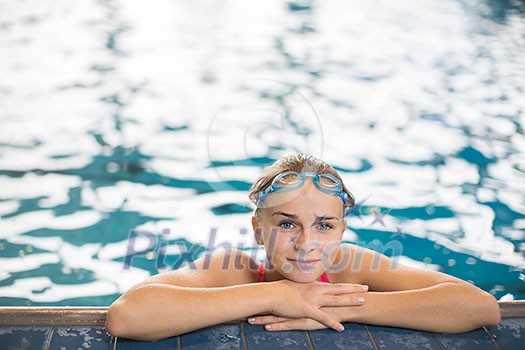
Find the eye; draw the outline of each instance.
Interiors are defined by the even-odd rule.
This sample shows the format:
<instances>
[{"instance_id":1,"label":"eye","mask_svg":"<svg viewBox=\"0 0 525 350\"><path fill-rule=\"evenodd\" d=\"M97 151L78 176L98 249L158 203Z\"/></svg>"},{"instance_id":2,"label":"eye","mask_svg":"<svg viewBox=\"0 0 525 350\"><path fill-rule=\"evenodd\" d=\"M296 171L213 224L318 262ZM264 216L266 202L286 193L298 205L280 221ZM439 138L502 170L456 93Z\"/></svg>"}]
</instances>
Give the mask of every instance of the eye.
<instances>
[{"instance_id":1,"label":"eye","mask_svg":"<svg viewBox=\"0 0 525 350\"><path fill-rule=\"evenodd\" d=\"M334 227L332 225L325 223L320 223L318 227L319 227L320 230L325 231L330 230Z\"/></svg>"},{"instance_id":2,"label":"eye","mask_svg":"<svg viewBox=\"0 0 525 350\"><path fill-rule=\"evenodd\" d=\"M292 223L288 221L284 221L279 224L279 227L286 229L290 229L294 228L294 227L293 223Z\"/></svg>"}]
</instances>

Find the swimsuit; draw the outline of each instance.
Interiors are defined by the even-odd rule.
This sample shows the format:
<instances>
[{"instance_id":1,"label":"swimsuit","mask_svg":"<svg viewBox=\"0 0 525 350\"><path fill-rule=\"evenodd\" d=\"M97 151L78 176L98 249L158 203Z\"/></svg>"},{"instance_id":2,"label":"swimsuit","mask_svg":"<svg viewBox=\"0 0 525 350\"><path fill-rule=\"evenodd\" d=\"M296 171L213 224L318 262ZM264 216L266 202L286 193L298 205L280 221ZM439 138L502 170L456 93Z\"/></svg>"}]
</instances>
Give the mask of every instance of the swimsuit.
<instances>
[{"instance_id":1,"label":"swimsuit","mask_svg":"<svg viewBox=\"0 0 525 350\"><path fill-rule=\"evenodd\" d=\"M258 278L257 282L266 282L265 273L265 265L266 264L262 263L259 265ZM325 273L322 274L319 279L320 282L330 283L325 271Z\"/></svg>"}]
</instances>

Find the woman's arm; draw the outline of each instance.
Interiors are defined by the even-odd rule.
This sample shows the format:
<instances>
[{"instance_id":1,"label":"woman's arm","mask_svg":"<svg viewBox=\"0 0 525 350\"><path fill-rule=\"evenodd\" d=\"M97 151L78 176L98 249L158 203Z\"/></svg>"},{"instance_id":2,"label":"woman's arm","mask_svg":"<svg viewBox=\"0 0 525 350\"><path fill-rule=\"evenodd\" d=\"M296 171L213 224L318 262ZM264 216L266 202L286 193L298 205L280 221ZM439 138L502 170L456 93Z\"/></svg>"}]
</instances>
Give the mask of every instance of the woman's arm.
<instances>
[{"instance_id":1,"label":"woman's arm","mask_svg":"<svg viewBox=\"0 0 525 350\"><path fill-rule=\"evenodd\" d=\"M355 322L378 325L400 327L436 332L456 333L465 332L486 325L498 324L500 320L499 306L494 297L471 284L448 275L437 272L418 269L397 265L384 256L369 250L351 246L352 262L340 278L368 285L371 291L364 296L366 300L362 307L328 307L322 309L342 322ZM270 330L303 329L325 328L320 324L312 320L292 320L279 317L256 317L251 323L271 325Z\"/></svg>"},{"instance_id":2,"label":"woman's arm","mask_svg":"<svg viewBox=\"0 0 525 350\"><path fill-rule=\"evenodd\" d=\"M361 307L325 307L321 309L341 322L353 322L377 325L407 328L433 332L454 333L463 333L487 325L499 324L500 318L499 306L492 296L482 291L472 290L476 288L465 283L444 283L431 287L407 291L391 292L370 292L365 295L366 301ZM258 316L250 319L250 323L267 325L267 330L314 329L326 328L323 324L311 319L295 319L272 316Z\"/></svg>"},{"instance_id":3,"label":"woman's arm","mask_svg":"<svg viewBox=\"0 0 525 350\"><path fill-rule=\"evenodd\" d=\"M347 284L330 285L323 283L297 284L286 280L266 283L251 283L248 272L233 267L233 257L227 261L227 269L224 269L224 254L215 254L207 268L203 259L196 262L197 270L182 270L155 276L131 289L113 303L109 308L106 324L108 331L115 336L145 340L154 340L173 336L212 325L236 320L259 314L272 314L290 318L311 318L328 327L341 330L342 325L319 308L326 306L342 306L359 304L347 294L364 290L359 286Z\"/></svg>"},{"instance_id":4,"label":"woman's arm","mask_svg":"<svg viewBox=\"0 0 525 350\"><path fill-rule=\"evenodd\" d=\"M115 336L143 340L155 340L177 335L216 324L227 322L260 313L270 312L271 307L265 294L269 292L264 286L257 286L253 284L220 288L195 288L156 283L149 283L134 287L111 305L108 312L106 324L108 332Z\"/></svg>"},{"instance_id":5,"label":"woman's arm","mask_svg":"<svg viewBox=\"0 0 525 350\"><path fill-rule=\"evenodd\" d=\"M501 317L498 304L493 296L470 283L439 272L413 268L400 265L385 256L367 249L352 247L353 256L361 261L354 261L358 267L361 262L361 267L358 279L369 286L371 290L378 293L367 293L366 301L362 308L349 310L343 317L344 320L380 325L410 328L435 332L457 333L469 331L482 326L495 324L499 323Z\"/></svg>"},{"instance_id":6,"label":"woman's arm","mask_svg":"<svg viewBox=\"0 0 525 350\"><path fill-rule=\"evenodd\" d=\"M387 326L401 327L433 332L454 333L463 333L487 325L493 325L499 323L500 319L499 305L491 295L467 283L446 282L430 287L405 291L376 293L372 292L367 294L365 304L360 308L331 308L327 312L343 322L345 321Z\"/></svg>"}]
</instances>

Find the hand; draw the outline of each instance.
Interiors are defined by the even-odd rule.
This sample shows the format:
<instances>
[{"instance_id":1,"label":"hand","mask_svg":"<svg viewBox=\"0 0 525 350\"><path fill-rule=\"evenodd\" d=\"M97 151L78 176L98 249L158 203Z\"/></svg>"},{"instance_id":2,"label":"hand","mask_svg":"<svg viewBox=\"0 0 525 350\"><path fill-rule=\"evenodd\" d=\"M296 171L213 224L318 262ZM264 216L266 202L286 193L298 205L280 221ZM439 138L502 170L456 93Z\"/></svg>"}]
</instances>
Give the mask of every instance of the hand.
<instances>
[{"instance_id":1,"label":"hand","mask_svg":"<svg viewBox=\"0 0 525 350\"><path fill-rule=\"evenodd\" d=\"M269 331L299 330L309 330L326 329L327 326L310 318L288 318L271 315L267 315L263 316L250 317L247 321L251 324L258 325L265 325L265 329ZM343 321L339 314L340 310L338 307L324 307L320 309L340 322ZM363 305L363 303L359 303L357 306Z\"/></svg>"},{"instance_id":2,"label":"hand","mask_svg":"<svg viewBox=\"0 0 525 350\"><path fill-rule=\"evenodd\" d=\"M340 331L345 330L340 322L320 308L324 307L358 306L363 304L364 300L362 297L351 296L352 293L362 293L368 290L367 286L343 283L339 284L331 284L319 282L314 282L305 284L297 283L287 280L283 280L276 282L271 282L277 289L272 289L271 297L273 297L271 314L284 322L302 319L310 319L325 326ZM303 320L301 323L304 327L311 325L320 326ZM291 323L296 325L300 322L296 321Z\"/></svg>"},{"instance_id":3,"label":"hand","mask_svg":"<svg viewBox=\"0 0 525 350\"><path fill-rule=\"evenodd\" d=\"M299 330L307 330L326 329L327 326L314 320L310 318L300 318L298 319L281 317L270 315L265 316L260 316L249 318L248 321L250 324L257 325L265 325L265 329L269 331Z\"/></svg>"}]
</instances>

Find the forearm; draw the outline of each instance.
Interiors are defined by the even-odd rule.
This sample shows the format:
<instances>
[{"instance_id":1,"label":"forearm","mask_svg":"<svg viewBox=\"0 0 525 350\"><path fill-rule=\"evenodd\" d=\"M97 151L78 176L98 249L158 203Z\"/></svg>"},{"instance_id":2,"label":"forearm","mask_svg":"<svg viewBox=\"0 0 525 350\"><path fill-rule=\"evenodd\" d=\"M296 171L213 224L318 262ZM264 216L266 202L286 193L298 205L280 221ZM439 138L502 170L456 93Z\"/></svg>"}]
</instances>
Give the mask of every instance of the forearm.
<instances>
[{"instance_id":1,"label":"forearm","mask_svg":"<svg viewBox=\"0 0 525 350\"><path fill-rule=\"evenodd\" d=\"M332 312L336 313L339 320L370 324L408 328L434 332L458 333L468 331L486 325L498 323L500 318L499 307L495 299L487 293L471 285L460 283L444 283L428 288L395 292L384 292L380 293L370 292L363 295L366 300L363 306L358 307L332 308Z\"/></svg>"},{"instance_id":2,"label":"forearm","mask_svg":"<svg viewBox=\"0 0 525 350\"><path fill-rule=\"evenodd\" d=\"M107 326L111 334L123 337L145 340L153 340L176 335L212 325L231 321L260 313L270 312L270 302L264 284L250 284L218 288L191 288L160 284L146 284L128 292L109 307L107 319Z\"/></svg>"}]
</instances>

